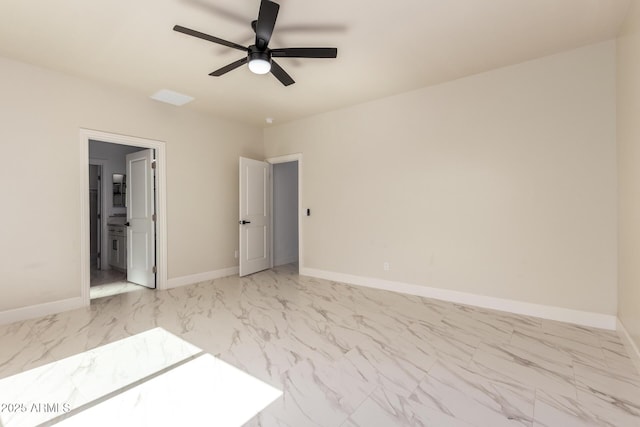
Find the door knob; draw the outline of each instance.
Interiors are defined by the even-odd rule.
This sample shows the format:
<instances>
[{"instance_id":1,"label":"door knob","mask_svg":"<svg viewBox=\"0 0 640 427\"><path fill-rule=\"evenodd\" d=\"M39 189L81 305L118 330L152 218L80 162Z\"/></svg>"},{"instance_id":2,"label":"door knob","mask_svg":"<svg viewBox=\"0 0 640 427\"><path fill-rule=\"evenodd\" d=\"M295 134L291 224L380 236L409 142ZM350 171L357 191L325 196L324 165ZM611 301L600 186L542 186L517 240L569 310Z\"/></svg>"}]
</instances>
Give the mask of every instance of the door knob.
<instances>
[{"instance_id":1,"label":"door knob","mask_svg":"<svg viewBox=\"0 0 640 427\"><path fill-rule=\"evenodd\" d=\"M238 222L240 223L239 224L243 225L252 223L250 221L242 220Z\"/></svg>"}]
</instances>

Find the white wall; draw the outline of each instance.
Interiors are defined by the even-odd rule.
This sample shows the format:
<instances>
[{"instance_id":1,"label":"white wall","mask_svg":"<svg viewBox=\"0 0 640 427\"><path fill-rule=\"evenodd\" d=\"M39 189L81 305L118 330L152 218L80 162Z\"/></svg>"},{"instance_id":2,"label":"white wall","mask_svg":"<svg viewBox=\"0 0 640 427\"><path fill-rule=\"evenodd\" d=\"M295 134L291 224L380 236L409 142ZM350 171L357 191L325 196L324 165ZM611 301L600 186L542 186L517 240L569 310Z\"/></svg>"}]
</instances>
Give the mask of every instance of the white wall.
<instances>
[{"instance_id":1,"label":"white wall","mask_svg":"<svg viewBox=\"0 0 640 427\"><path fill-rule=\"evenodd\" d=\"M150 101L145 95L0 58L0 113L4 119L0 131L0 181L10 183L0 214L0 223L7 225L0 240L0 311L80 296L80 201L78 128L86 128L167 141L169 279L234 266L237 243L237 156L260 158L303 152L305 160L303 202L314 214L304 220L307 267L615 315L616 311L616 245L615 45L608 42L270 128L262 130ZM621 258L621 275L629 273L628 286L621 277L621 318L637 336L637 270ZM629 117L637 111L635 97L629 97ZM635 141L636 127L621 119ZM637 89L630 76L622 88ZM390 272L381 270L384 261L391 263ZM629 155L636 155L635 145L630 145ZM50 206L45 216L39 207ZM632 52L622 58L638 58Z\"/></svg>"},{"instance_id":2,"label":"white wall","mask_svg":"<svg viewBox=\"0 0 640 427\"><path fill-rule=\"evenodd\" d=\"M435 86L265 129L266 157L302 152L305 158L303 205L312 209L313 215L304 219L305 267L314 269L413 284L610 315L616 313L616 245L615 42L606 42ZM383 262L390 262L390 271L383 271Z\"/></svg>"},{"instance_id":3,"label":"white wall","mask_svg":"<svg viewBox=\"0 0 640 427\"><path fill-rule=\"evenodd\" d=\"M640 348L640 176L640 26L640 2L634 0L626 22L617 43L618 53L618 86L617 90L618 100L617 108L618 118L619 217L619 309L618 316L633 340L637 348Z\"/></svg>"},{"instance_id":4,"label":"white wall","mask_svg":"<svg viewBox=\"0 0 640 427\"><path fill-rule=\"evenodd\" d=\"M237 243L238 194L238 156L263 158L262 130L149 100L147 95L112 86L100 84L0 57L0 114L2 121L0 128L0 181L8 183L0 211L0 223L4 225L0 242L0 311L80 297L80 162L87 160L80 158L79 128L85 128L157 140L166 142L167 167L168 277L173 278L237 266L234 254Z\"/></svg>"},{"instance_id":5,"label":"white wall","mask_svg":"<svg viewBox=\"0 0 640 427\"><path fill-rule=\"evenodd\" d=\"M273 237L274 241L274 265L276 266L296 262L298 261L298 162L289 162L273 164L273 199L274 221Z\"/></svg>"}]
</instances>

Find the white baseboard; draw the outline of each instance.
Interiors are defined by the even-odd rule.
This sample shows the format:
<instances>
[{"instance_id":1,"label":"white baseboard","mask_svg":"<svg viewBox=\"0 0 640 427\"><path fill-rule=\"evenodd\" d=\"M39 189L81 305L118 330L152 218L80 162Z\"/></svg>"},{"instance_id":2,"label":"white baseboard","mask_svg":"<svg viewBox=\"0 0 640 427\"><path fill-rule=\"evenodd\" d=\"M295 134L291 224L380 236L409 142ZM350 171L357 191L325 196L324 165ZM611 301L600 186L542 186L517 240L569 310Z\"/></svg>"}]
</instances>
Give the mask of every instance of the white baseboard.
<instances>
[{"instance_id":1,"label":"white baseboard","mask_svg":"<svg viewBox=\"0 0 640 427\"><path fill-rule=\"evenodd\" d=\"M14 309L4 311L0 311L0 324L6 324L38 317L45 316L79 308L84 307L83 299L80 297L40 304Z\"/></svg>"},{"instance_id":2,"label":"white baseboard","mask_svg":"<svg viewBox=\"0 0 640 427\"><path fill-rule=\"evenodd\" d=\"M239 274L239 267L237 266L223 269L200 273L168 279L167 286L168 289L189 285L201 282L208 281L224 277L235 275Z\"/></svg>"},{"instance_id":3,"label":"white baseboard","mask_svg":"<svg viewBox=\"0 0 640 427\"><path fill-rule=\"evenodd\" d=\"M603 329L616 330L616 316L545 305L530 303L514 300L485 296L462 292L413 284L398 282L339 273L309 268L301 268L300 274L313 277L339 282L402 293L491 309L581 325Z\"/></svg>"},{"instance_id":4,"label":"white baseboard","mask_svg":"<svg viewBox=\"0 0 640 427\"><path fill-rule=\"evenodd\" d=\"M274 261L274 267L277 266L298 262L298 255L294 255L286 258L276 259Z\"/></svg>"},{"instance_id":5,"label":"white baseboard","mask_svg":"<svg viewBox=\"0 0 640 427\"><path fill-rule=\"evenodd\" d=\"M637 371L640 375L640 349L631 337L624 325L618 317L617 322L617 330L624 344L627 349Z\"/></svg>"}]
</instances>

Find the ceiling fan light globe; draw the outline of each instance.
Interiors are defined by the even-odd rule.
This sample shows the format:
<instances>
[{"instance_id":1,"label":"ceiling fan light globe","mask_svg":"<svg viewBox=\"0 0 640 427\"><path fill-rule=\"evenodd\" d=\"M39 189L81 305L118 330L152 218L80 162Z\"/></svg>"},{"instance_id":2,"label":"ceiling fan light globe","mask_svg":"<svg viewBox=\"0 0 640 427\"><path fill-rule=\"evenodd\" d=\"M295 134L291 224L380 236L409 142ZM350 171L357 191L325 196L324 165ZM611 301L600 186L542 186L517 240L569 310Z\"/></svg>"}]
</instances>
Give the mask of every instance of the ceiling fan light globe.
<instances>
[{"instance_id":1,"label":"ceiling fan light globe","mask_svg":"<svg viewBox=\"0 0 640 427\"><path fill-rule=\"evenodd\" d=\"M249 61L248 66L251 71L256 74L265 74L270 72L271 68L271 63L267 60L256 58L258 59L253 59Z\"/></svg>"}]
</instances>

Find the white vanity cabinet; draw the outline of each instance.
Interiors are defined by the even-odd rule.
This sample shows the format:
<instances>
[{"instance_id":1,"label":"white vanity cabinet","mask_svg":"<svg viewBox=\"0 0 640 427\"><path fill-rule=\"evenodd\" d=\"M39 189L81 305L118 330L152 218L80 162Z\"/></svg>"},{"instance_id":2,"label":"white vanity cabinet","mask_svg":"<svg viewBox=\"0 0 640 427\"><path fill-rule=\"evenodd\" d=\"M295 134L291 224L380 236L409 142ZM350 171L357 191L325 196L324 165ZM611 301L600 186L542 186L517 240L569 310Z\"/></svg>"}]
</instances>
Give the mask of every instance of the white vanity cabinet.
<instances>
[{"instance_id":1,"label":"white vanity cabinet","mask_svg":"<svg viewBox=\"0 0 640 427\"><path fill-rule=\"evenodd\" d=\"M127 268L126 241L126 226L122 225L108 225L109 233L109 263L111 267L125 272Z\"/></svg>"}]
</instances>

